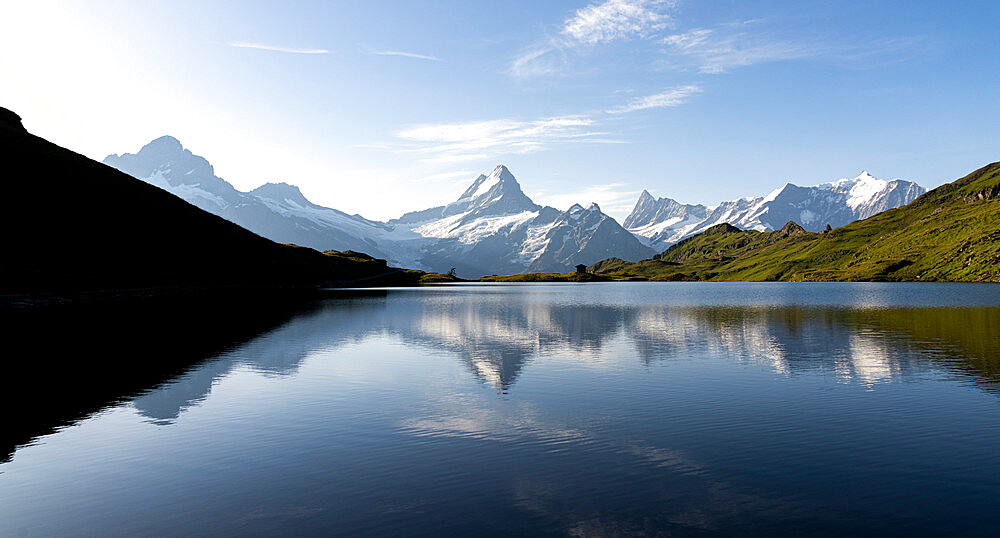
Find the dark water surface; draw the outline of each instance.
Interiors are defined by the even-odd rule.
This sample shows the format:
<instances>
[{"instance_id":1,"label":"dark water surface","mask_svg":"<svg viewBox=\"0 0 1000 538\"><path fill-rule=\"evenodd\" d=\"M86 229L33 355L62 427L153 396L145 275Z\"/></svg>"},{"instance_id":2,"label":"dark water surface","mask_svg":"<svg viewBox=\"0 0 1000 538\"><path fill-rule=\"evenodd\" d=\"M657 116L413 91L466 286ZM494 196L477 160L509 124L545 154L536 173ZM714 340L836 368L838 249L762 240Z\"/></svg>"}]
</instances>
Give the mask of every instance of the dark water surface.
<instances>
[{"instance_id":1,"label":"dark water surface","mask_svg":"<svg viewBox=\"0 0 1000 538\"><path fill-rule=\"evenodd\" d=\"M612 283L579 285L484 285L346 292L281 317L202 359L181 346L176 352L196 365L140 395L80 413L65 426L43 417L0 466L0 536L312 534L428 535L811 534L1000 534L1000 286L966 284L820 284ZM195 329L179 314L130 339L125 353L139 365ZM53 376L68 361L99 361L107 342L81 342L70 357L18 350L6 364L48 362ZM24 399L4 401L8 416L15 417L63 393L46 394L44 374ZM129 361L114 367L126 379Z\"/></svg>"}]
</instances>

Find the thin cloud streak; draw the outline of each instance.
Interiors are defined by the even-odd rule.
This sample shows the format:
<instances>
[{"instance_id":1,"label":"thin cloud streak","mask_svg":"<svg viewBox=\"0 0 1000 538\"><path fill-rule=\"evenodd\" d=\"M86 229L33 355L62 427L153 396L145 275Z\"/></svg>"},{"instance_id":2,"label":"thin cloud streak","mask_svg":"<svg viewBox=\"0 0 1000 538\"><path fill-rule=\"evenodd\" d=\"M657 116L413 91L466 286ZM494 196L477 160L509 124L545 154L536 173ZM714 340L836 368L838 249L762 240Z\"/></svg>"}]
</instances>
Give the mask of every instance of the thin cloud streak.
<instances>
[{"instance_id":1,"label":"thin cloud streak","mask_svg":"<svg viewBox=\"0 0 1000 538\"><path fill-rule=\"evenodd\" d=\"M496 160L506 155L518 155L547 150L559 145L584 143L591 144L625 144L629 141L613 138L614 133L591 128L597 123L593 118L581 114L532 120L498 119L494 120L416 125L399 131L394 134L398 141L394 143L371 144L366 147L415 155L418 162L435 165L454 165L471 162Z\"/></svg>"},{"instance_id":2,"label":"thin cloud streak","mask_svg":"<svg viewBox=\"0 0 1000 538\"><path fill-rule=\"evenodd\" d=\"M519 78L539 77L554 75L560 72L566 61L565 55L554 41L547 44L534 46L515 57L508 70L509 75Z\"/></svg>"},{"instance_id":3,"label":"thin cloud streak","mask_svg":"<svg viewBox=\"0 0 1000 538\"><path fill-rule=\"evenodd\" d=\"M384 50L380 51L376 50L371 52L372 54L384 56L396 56L433 61L444 61L440 58L435 56L421 54L402 51Z\"/></svg>"},{"instance_id":4,"label":"thin cloud streak","mask_svg":"<svg viewBox=\"0 0 1000 538\"><path fill-rule=\"evenodd\" d=\"M587 142L605 138L608 133L589 129L595 122L587 116L561 116L528 121L507 119L419 125L397 132L396 137L404 141L403 149L425 155L424 162L443 163L468 161L489 158L504 154L524 154L546 149L556 144L571 142Z\"/></svg>"},{"instance_id":5,"label":"thin cloud streak","mask_svg":"<svg viewBox=\"0 0 1000 538\"><path fill-rule=\"evenodd\" d=\"M420 163L433 164L452 164L475 161L486 160L489 156L485 154L453 154L449 155L442 155L420 159Z\"/></svg>"},{"instance_id":6,"label":"thin cloud streak","mask_svg":"<svg viewBox=\"0 0 1000 538\"><path fill-rule=\"evenodd\" d=\"M476 177L477 173L471 170L464 169L455 171L439 173L426 176L413 180L413 182L418 183L452 182L457 179L467 180Z\"/></svg>"},{"instance_id":7,"label":"thin cloud streak","mask_svg":"<svg viewBox=\"0 0 1000 538\"><path fill-rule=\"evenodd\" d=\"M607 110L607 114L621 114L641 110L656 108L666 108L678 106L687 102L688 98L703 91L697 86L689 85L669 89L660 93L641 97L631 100L628 104Z\"/></svg>"},{"instance_id":8,"label":"thin cloud streak","mask_svg":"<svg viewBox=\"0 0 1000 538\"><path fill-rule=\"evenodd\" d=\"M673 56L694 64L700 73L713 74L724 73L734 68L769 62L799 59L820 55L831 50L830 46L824 47L814 44L776 40L762 35L753 35L747 32L721 33L716 29L699 28L684 33L667 36L662 42L668 47L664 52L669 56Z\"/></svg>"},{"instance_id":9,"label":"thin cloud streak","mask_svg":"<svg viewBox=\"0 0 1000 538\"><path fill-rule=\"evenodd\" d=\"M227 44L232 47L253 49L277 52L300 54L306 54L310 55L317 54L326 54L330 51L326 49L311 49L293 48L250 42L231 42Z\"/></svg>"}]
</instances>

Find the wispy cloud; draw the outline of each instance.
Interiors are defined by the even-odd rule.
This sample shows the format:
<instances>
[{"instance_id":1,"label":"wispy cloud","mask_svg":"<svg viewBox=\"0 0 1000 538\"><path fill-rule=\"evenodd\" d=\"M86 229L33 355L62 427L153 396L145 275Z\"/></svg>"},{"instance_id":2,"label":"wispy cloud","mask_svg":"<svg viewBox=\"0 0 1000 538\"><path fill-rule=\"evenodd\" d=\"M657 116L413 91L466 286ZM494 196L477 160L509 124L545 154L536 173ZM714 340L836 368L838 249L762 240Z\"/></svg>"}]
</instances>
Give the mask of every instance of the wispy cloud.
<instances>
[{"instance_id":1,"label":"wispy cloud","mask_svg":"<svg viewBox=\"0 0 1000 538\"><path fill-rule=\"evenodd\" d=\"M556 33L547 35L524 48L512 58L507 73L517 78L532 78L572 73L571 68L597 46L625 40L641 41L633 51L644 51L651 64L682 70L692 70L704 74L725 73L737 68L772 62L796 60L825 60L866 67L872 65L874 59L907 53L911 56L920 54L926 47L920 47L923 40L910 37L888 37L872 39L840 38L831 35L805 34L788 25L780 25L766 19L759 18L722 23L710 28L694 28L666 36L666 30L679 26L674 14L677 2L670 0L606 0L580 9L563 22Z\"/></svg>"},{"instance_id":2,"label":"wispy cloud","mask_svg":"<svg viewBox=\"0 0 1000 538\"><path fill-rule=\"evenodd\" d=\"M627 104L607 110L606 112L610 114L620 114L644 109L676 107L686 102L688 98L702 91L700 87L693 85L688 85L669 89L663 92L633 99Z\"/></svg>"},{"instance_id":3,"label":"wispy cloud","mask_svg":"<svg viewBox=\"0 0 1000 538\"><path fill-rule=\"evenodd\" d=\"M641 191L635 190L625 190L631 186L624 183L609 183L590 185L570 192L552 193L545 191L533 191L526 193L537 203L550 206L560 209L566 209L576 202L585 205L595 201L605 213L620 219L624 217L633 207Z\"/></svg>"},{"instance_id":4,"label":"wispy cloud","mask_svg":"<svg viewBox=\"0 0 1000 538\"><path fill-rule=\"evenodd\" d=\"M507 119L467 122L430 124L414 126L398 132L396 136L404 142L404 149L424 155L423 162L434 163L452 163L490 158L503 154L520 154L543 150L555 144L570 142L606 142L607 132L593 131L594 120L586 116L563 116L528 121Z\"/></svg>"},{"instance_id":5,"label":"wispy cloud","mask_svg":"<svg viewBox=\"0 0 1000 538\"><path fill-rule=\"evenodd\" d=\"M386 50L374 50L370 52L376 55L389 56L397 56L418 59L433 61L443 61L441 58L434 56L415 53L402 51Z\"/></svg>"},{"instance_id":6,"label":"wispy cloud","mask_svg":"<svg viewBox=\"0 0 1000 538\"><path fill-rule=\"evenodd\" d=\"M660 10L674 6L674 2L646 0L607 0L599 4L593 4L579 10L564 23L561 34L580 43L594 44L637 36L642 37L668 26L671 20L670 16Z\"/></svg>"},{"instance_id":7,"label":"wispy cloud","mask_svg":"<svg viewBox=\"0 0 1000 538\"><path fill-rule=\"evenodd\" d=\"M804 58L817 55L829 51L829 47L822 47L815 43L797 42L775 39L770 36L732 30L732 25L726 25L723 30L702 28L664 37L663 42L666 46L666 55L684 63L692 63L700 72L714 74L726 72L734 68L769 62Z\"/></svg>"},{"instance_id":8,"label":"wispy cloud","mask_svg":"<svg viewBox=\"0 0 1000 538\"><path fill-rule=\"evenodd\" d=\"M537 44L530 48L523 51L514 58L508 71L512 75L518 78L527 78L554 75L558 73L566 63L566 57L559 44L555 40L542 44Z\"/></svg>"},{"instance_id":9,"label":"wispy cloud","mask_svg":"<svg viewBox=\"0 0 1000 538\"><path fill-rule=\"evenodd\" d=\"M299 54L326 54L330 51L326 49L296 48L277 46L266 44L250 42L230 42L228 46L243 48L255 49L268 51Z\"/></svg>"},{"instance_id":10,"label":"wispy cloud","mask_svg":"<svg viewBox=\"0 0 1000 538\"><path fill-rule=\"evenodd\" d=\"M432 183L449 181L450 182L456 179L468 180L476 177L477 173L471 170L457 170L455 171L439 173L426 176L414 180L414 182L421 183Z\"/></svg>"},{"instance_id":11,"label":"wispy cloud","mask_svg":"<svg viewBox=\"0 0 1000 538\"><path fill-rule=\"evenodd\" d=\"M699 28L664 37L661 41L665 47L662 52L664 60L682 68L693 67L701 73L712 74L725 73L737 68L772 62L808 59L833 61L870 66L876 58L889 55L896 56L903 52L920 53L922 40L908 37L869 39L835 39L830 36L813 35L809 36L789 36L787 29L761 30L756 27L765 20L756 19L719 25L714 28Z\"/></svg>"},{"instance_id":12,"label":"wispy cloud","mask_svg":"<svg viewBox=\"0 0 1000 538\"><path fill-rule=\"evenodd\" d=\"M486 160L489 156L486 154L481 153L475 154L454 154L446 153L438 155L427 157L420 159L420 162L428 164L453 164L476 161Z\"/></svg>"},{"instance_id":13,"label":"wispy cloud","mask_svg":"<svg viewBox=\"0 0 1000 538\"><path fill-rule=\"evenodd\" d=\"M569 61L569 55L576 50L599 44L634 38L647 38L672 25L672 18L665 12L675 6L674 0L606 0L578 10L562 24L557 35L546 37L527 47L511 61L508 73L519 78L525 78L552 75L561 72Z\"/></svg>"}]
</instances>

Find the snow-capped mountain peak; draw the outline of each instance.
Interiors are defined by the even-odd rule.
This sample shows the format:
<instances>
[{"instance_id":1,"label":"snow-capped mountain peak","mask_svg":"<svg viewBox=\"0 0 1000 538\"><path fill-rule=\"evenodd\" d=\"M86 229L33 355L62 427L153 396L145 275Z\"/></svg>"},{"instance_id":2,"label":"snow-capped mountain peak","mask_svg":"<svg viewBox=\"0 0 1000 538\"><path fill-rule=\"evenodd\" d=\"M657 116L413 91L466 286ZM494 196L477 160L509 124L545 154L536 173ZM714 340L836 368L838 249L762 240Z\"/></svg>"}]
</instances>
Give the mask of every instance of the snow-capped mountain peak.
<instances>
[{"instance_id":1,"label":"snow-capped mountain peak","mask_svg":"<svg viewBox=\"0 0 1000 538\"><path fill-rule=\"evenodd\" d=\"M837 192L842 193L846 193L849 197L846 204L853 209L855 209L876 198L878 194L886 190L890 185L889 181L876 178L866 171L862 171L859 175L854 178L844 178L828 184L821 185L818 187L828 187Z\"/></svg>"},{"instance_id":2,"label":"snow-capped mountain peak","mask_svg":"<svg viewBox=\"0 0 1000 538\"><path fill-rule=\"evenodd\" d=\"M148 153L151 152L155 152L163 154L178 153L182 152L184 148L178 139L169 135L165 135L151 141L140 149L140 153L144 151Z\"/></svg>"},{"instance_id":3,"label":"snow-capped mountain peak","mask_svg":"<svg viewBox=\"0 0 1000 538\"><path fill-rule=\"evenodd\" d=\"M632 212L623 223L627 229L635 229L658 224L669 220L675 223L693 216L694 217L705 218L706 206L682 204L670 198L655 199L648 191L644 190L640 196Z\"/></svg>"},{"instance_id":4,"label":"snow-capped mountain peak","mask_svg":"<svg viewBox=\"0 0 1000 538\"><path fill-rule=\"evenodd\" d=\"M306 199L298 187L284 182L278 183L266 183L251 191L249 194L279 202L289 202L297 204L302 207L309 207L314 205Z\"/></svg>"},{"instance_id":5,"label":"snow-capped mountain peak","mask_svg":"<svg viewBox=\"0 0 1000 538\"><path fill-rule=\"evenodd\" d=\"M589 264L613 256L629 259L640 259L653 254L616 222L602 213L596 203L586 207L575 204L564 212L535 204L524 194L515 178L505 166L500 165L488 176L478 176L457 201L445 206L409 213L390 223L409 228L419 236L428 240L421 263L433 268L445 263L455 266L460 274L482 274L531 271L564 271L579 263Z\"/></svg>"},{"instance_id":6,"label":"snow-capped mountain peak","mask_svg":"<svg viewBox=\"0 0 1000 538\"><path fill-rule=\"evenodd\" d=\"M655 249L664 249L669 245L721 223L727 223L746 229L769 231L779 229L789 221L794 221L809 231L819 231L828 224L837 227L910 202L923 193L924 189L912 182L900 180L881 180L864 171L854 178L848 178L809 187L802 187L788 182L762 197L752 197L723 202L716 206L683 206L668 198L653 199L644 192L639 198L633 211L625 221L625 227Z\"/></svg>"},{"instance_id":7,"label":"snow-capped mountain peak","mask_svg":"<svg viewBox=\"0 0 1000 538\"><path fill-rule=\"evenodd\" d=\"M164 135L143 146L137 154L143 161L161 163L158 169L168 169L173 171L178 181L187 183L190 181L184 181L183 177L200 176L214 176L214 169L208 161L194 154L189 150L185 149L177 139L168 135Z\"/></svg>"},{"instance_id":8,"label":"snow-capped mountain peak","mask_svg":"<svg viewBox=\"0 0 1000 538\"><path fill-rule=\"evenodd\" d=\"M478 215L485 215L508 214L527 211L536 211L541 208L525 195L516 179L504 165L498 165L489 176L480 175L457 201L445 207L442 212L442 216L447 216L468 211L473 211Z\"/></svg>"},{"instance_id":9,"label":"snow-capped mountain peak","mask_svg":"<svg viewBox=\"0 0 1000 538\"><path fill-rule=\"evenodd\" d=\"M211 207L224 208L239 202L241 194L228 183L215 176L213 166L205 159L184 148L178 140L171 136L162 136L145 145L135 154L108 155L103 162L128 174L169 191L204 209Z\"/></svg>"},{"instance_id":10,"label":"snow-capped mountain peak","mask_svg":"<svg viewBox=\"0 0 1000 538\"><path fill-rule=\"evenodd\" d=\"M474 199L482 197L490 193L498 185L502 187L501 190L509 189L516 186L518 192L520 188L515 178L503 164L497 166L489 176L481 175L474 180L473 184L460 196L458 200Z\"/></svg>"}]
</instances>

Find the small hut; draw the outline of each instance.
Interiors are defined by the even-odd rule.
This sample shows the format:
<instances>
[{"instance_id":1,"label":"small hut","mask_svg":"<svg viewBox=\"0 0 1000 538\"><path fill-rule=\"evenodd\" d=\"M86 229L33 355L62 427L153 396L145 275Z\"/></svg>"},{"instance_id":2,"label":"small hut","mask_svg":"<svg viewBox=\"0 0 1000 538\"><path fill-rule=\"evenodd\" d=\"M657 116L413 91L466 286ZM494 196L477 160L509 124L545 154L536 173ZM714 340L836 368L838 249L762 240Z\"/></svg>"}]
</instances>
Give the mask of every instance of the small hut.
<instances>
[{"instance_id":1,"label":"small hut","mask_svg":"<svg viewBox=\"0 0 1000 538\"><path fill-rule=\"evenodd\" d=\"M585 274L587 271L587 266L583 264L579 264L575 266L577 275L578 274Z\"/></svg>"}]
</instances>

